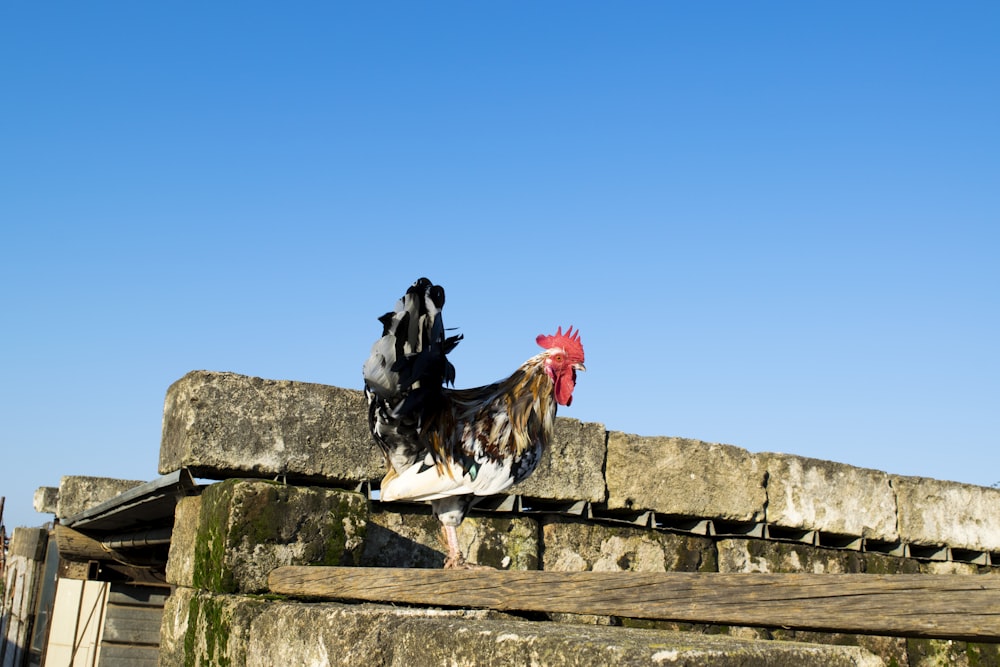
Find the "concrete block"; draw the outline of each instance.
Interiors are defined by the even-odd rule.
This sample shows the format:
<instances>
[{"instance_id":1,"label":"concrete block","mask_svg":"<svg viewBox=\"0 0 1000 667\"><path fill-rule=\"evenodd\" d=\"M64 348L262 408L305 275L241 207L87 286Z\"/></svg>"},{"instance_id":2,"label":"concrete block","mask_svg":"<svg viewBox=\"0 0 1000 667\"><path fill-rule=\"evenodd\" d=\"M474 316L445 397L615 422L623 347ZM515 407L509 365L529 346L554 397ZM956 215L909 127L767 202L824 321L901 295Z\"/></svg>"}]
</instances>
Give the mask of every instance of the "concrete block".
<instances>
[{"instance_id":1,"label":"concrete block","mask_svg":"<svg viewBox=\"0 0 1000 667\"><path fill-rule=\"evenodd\" d=\"M427 510L411 508L407 513L384 508L370 515L365 542L360 564L364 566L441 568L444 563L446 547L443 540L441 522ZM539 551L537 523L532 518L516 516L468 516L458 528L459 541L462 552L470 562L502 569L523 570L538 569Z\"/></svg>"},{"instance_id":2,"label":"concrete block","mask_svg":"<svg viewBox=\"0 0 1000 667\"><path fill-rule=\"evenodd\" d=\"M100 477L80 476L62 476L59 486L57 504L57 514L60 519L66 519L71 517L119 495L130 489L145 483L141 480L126 480Z\"/></svg>"},{"instance_id":3,"label":"concrete block","mask_svg":"<svg viewBox=\"0 0 1000 667\"><path fill-rule=\"evenodd\" d=\"M645 437L612 431L608 433L608 456L606 470L609 509L650 509L669 515L744 522L763 521L766 500L765 469L748 451L734 446L673 437Z\"/></svg>"},{"instance_id":4,"label":"concrete block","mask_svg":"<svg viewBox=\"0 0 1000 667\"><path fill-rule=\"evenodd\" d=\"M46 514L56 514L58 510L58 501L59 491L58 487L39 487L35 492L33 498L33 507L36 512Z\"/></svg>"},{"instance_id":5,"label":"concrete block","mask_svg":"<svg viewBox=\"0 0 1000 667\"><path fill-rule=\"evenodd\" d=\"M714 544L710 539L622 526L612 526L552 518L543 521L543 570L566 571L715 572L716 568L716 554Z\"/></svg>"},{"instance_id":6,"label":"concrete block","mask_svg":"<svg viewBox=\"0 0 1000 667\"><path fill-rule=\"evenodd\" d=\"M603 424L581 422L575 419L561 417L556 419L554 440L542 457L536 470L525 480L511 488L508 493L537 498L557 500L582 500L602 503L606 498L604 471L606 452L606 431Z\"/></svg>"},{"instance_id":7,"label":"concrete block","mask_svg":"<svg viewBox=\"0 0 1000 667\"><path fill-rule=\"evenodd\" d=\"M984 487L919 477L891 476L891 481L897 495L900 538L904 541L920 545L946 545L953 548L1000 552L1000 489Z\"/></svg>"},{"instance_id":8,"label":"concrete block","mask_svg":"<svg viewBox=\"0 0 1000 667\"><path fill-rule=\"evenodd\" d=\"M896 498L887 474L880 471L854 467L845 464L774 453L757 454L768 475L766 519L768 523L794 529L817 530L834 534L856 536L890 542L899 539L896 524Z\"/></svg>"},{"instance_id":9,"label":"concrete block","mask_svg":"<svg viewBox=\"0 0 1000 667\"><path fill-rule=\"evenodd\" d=\"M367 407L362 391L309 383L270 380L227 373L195 371L184 376L168 389L165 402L159 468L162 475L186 466L198 477L217 479L237 476L273 478L282 475L301 481L355 482L380 477L383 473L383 456L371 436L367 424Z\"/></svg>"},{"instance_id":10,"label":"concrete block","mask_svg":"<svg viewBox=\"0 0 1000 667\"><path fill-rule=\"evenodd\" d=\"M334 489L292 486L258 480L227 480L205 488L199 500L184 499L178 506L168 564L168 581L173 584L218 592L262 593L267 591L267 577L271 570L281 565L355 565L360 560L368 513L367 500L360 494Z\"/></svg>"},{"instance_id":11,"label":"concrete block","mask_svg":"<svg viewBox=\"0 0 1000 667\"><path fill-rule=\"evenodd\" d=\"M543 665L550 667L577 665L599 665L618 666L668 664L730 666L802 667L811 665L865 667L884 664L878 658L860 648L743 640L722 636L589 625L576 625L499 619L481 620L465 616L466 612L393 608L374 605L357 606L332 603L297 604L275 601L253 619L246 654L246 666L360 664L376 667L414 665Z\"/></svg>"}]
</instances>

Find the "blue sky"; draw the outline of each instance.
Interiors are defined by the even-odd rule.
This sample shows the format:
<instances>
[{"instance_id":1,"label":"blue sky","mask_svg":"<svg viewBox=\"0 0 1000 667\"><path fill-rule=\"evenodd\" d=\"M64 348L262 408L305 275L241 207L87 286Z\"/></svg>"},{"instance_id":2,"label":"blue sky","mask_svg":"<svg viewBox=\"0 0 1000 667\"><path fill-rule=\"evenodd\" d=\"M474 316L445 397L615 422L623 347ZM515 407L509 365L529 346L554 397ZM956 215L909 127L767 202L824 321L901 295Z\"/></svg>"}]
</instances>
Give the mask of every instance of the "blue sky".
<instances>
[{"instance_id":1,"label":"blue sky","mask_svg":"<svg viewBox=\"0 0 1000 667\"><path fill-rule=\"evenodd\" d=\"M446 322L467 336L453 355L459 387L501 379L535 351L534 336L572 323L581 329L589 366L565 415L632 433L683 436L982 485L1000 482L1000 298L1000 4L792 2L206 3L5 3L0 12L0 234L1 492L8 528L47 520L31 510L32 491L70 474L155 479L163 400L167 386L193 368L361 388L361 364L380 328L376 320L417 276L426 275L447 288Z\"/></svg>"}]
</instances>

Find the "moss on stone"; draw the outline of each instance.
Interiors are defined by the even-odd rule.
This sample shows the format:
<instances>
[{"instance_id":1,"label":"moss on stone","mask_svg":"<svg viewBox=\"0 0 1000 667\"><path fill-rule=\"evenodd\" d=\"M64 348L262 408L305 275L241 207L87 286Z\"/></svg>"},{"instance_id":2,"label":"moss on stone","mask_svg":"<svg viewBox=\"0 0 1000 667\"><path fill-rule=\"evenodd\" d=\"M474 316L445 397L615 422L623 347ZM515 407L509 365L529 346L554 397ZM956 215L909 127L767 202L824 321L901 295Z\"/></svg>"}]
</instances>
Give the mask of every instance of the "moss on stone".
<instances>
[{"instance_id":1,"label":"moss on stone","mask_svg":"<svg viewBox=\"0 0 1000 667\"><path fill-rule=\"evenodd\" d=\"M980 667L1000 665L1000 645L994 644L985 644L967 643L965 652L966 658L970 667Z\"/></svg>"},{"instance_id":2,"label":"moss on stone","mask_svg":"<svg viewBox=\"0 0 1000 667\"><path fill-rule=\"evenodd\" d=\"M229 667L232 663L228 652L230 625L231 620L223 605L214 599L202 597L190 600L188 623L184 641L184 665L192 667L199 665L210 665L220 667Z\"/></svg>"},{"instance_id":3,"label":"moss on stone","mask_svg":"<svg viewBox=\"0 0 1000 667\"><path fill-rule=\"evenodd\" d=\"M219 592L234 592L236 588L235 579L231 570L226 565L226 554L230 546L229 537L229 522L232 491L239 480L228 480L210 486L203 492L194 552L194 564L192 572L192 580L195 588Z\"/></svg>"},{"instance_id":4,"label":"moss on stone","mask_svg":"<svg viewBox=\"0 0 1000 667\"><path fill-rule=\"evenodd\" d=\"M877 574L881 575L894 574L915 574L920 572L919 562L911 559L868 552L863 555L863 572L869 574Z\"/></svg>"},{"instance_id":5,"label":"moss on stone","mask_svg":"<svg viewBox=\"0 0 1000 667\"><path fill-rule=\"evenodd\" d=\"M342 490L291 486L260 480L241 480L233 479L209 486L203 493L193 551L192 584L195 588L222 593L266 591L266 579L269 570L282 565L354 565L359 562L368 518L367 501L359 494Z\"/></svg>"}]
</instances>

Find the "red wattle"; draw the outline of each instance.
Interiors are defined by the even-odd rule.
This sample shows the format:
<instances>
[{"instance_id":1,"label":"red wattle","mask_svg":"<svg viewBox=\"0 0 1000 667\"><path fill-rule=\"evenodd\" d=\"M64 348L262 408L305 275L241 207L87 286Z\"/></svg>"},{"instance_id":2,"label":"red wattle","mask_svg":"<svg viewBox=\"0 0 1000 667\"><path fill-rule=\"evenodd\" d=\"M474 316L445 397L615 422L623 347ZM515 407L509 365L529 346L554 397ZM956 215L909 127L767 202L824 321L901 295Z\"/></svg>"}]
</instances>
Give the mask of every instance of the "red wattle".
<instances>
[{"instance_id":1,"label":"red wattle","mask_svg":"<svg viewBox=\"0 0 1000 667\"><path fill-rule=\"evenodd\" d=\"M566 406L570 405L572 401L572 393L575 387L575 383L571 373L562 373L554 377L554 393L558 404Z\"/></svg>"}]
</instances>

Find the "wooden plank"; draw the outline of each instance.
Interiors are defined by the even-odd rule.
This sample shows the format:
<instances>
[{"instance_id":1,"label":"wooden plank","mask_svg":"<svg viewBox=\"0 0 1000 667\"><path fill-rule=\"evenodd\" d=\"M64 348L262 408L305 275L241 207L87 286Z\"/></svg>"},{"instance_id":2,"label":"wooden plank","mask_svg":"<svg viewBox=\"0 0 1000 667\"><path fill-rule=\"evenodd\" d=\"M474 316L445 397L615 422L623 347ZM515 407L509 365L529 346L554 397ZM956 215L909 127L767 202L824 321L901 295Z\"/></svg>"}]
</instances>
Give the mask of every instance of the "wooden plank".
<instances>
[{"instance_id":1,"label":"wooden plank","mask_svg":"<svg viewBox=\"0 0 1000 667\"><path fill-rule=\"evenodd\" d=\"M137 644L158 645L160 640L160 628L163 612L162 608L148 607L119 606L109 604L106 610L104 630L101 641L122 644Z\"/></svg>"},{"instance_id":2,"label":"wooden plank","mask_svg":"<svg viewBox=\"0 0 1000 667\"><path fill-rule=\"evenodd\" d=\"M440 606L491 608L501 610L564 612L728 625L775 627L833 632L1000 642L1000 576L823 574L575 572L326 567L287 566L272 570L268 582L273 593L304 597L388 602Z\"/></svg>"},{"instance_id":3,"label":"wooden plank","mask_svg":"<svg viewBox=\"0 0 1000 667\"><path fill-rule=\"evenodd\" d=\"M122 583L112 584L108 600L108 604L157 607L162 608L170 594L169 588L158 587L140 586Z\"/></svg>"},{"instance_id":4,"label":"wooden plank","mask_svg":"<svg viewBox=\"0 0 1000 667\"><path fill-rule=\"evenodd\" d=\"M157 647L145 646L119 646L102 644L99 655L98 667L157 667L158 663L159 651Z\"/></svg>"}]
</instances>

